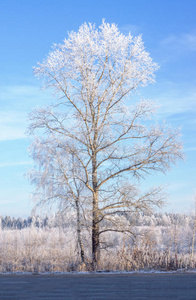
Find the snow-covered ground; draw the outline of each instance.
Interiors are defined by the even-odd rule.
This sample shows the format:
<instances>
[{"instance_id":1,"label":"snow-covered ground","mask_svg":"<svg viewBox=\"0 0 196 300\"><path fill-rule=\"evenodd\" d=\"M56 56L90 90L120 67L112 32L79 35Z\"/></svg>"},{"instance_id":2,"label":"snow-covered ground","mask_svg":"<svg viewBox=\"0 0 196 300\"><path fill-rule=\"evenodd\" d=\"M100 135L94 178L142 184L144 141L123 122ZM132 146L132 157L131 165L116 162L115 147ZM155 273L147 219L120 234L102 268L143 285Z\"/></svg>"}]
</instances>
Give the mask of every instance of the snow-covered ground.
<instances>
[{"instance_id":1,"label":"snow-covered ground","mask_svg":"<svg viewBox=\"0 0 196 300\"><path fill-rule=\"evenodd\" d=\"M151 217L144 216L137 220L137 225L132 228L136 236L134 239L123 235L119 233L107 233L102 239L104 248L101 252L101 261L98 269L113 272L133 272L137 271L150 272L161 272L181 270L194 270L196 267L196 261L195 246L193 242L194 231L192 218L187 219L183 217L177 219L172 223L170 218L166 215L163 217ZM91 256L90 235L88 231L83 230L82 236L85 252L86 263L81 265L77 242L77 237L74 224L70 222L63 226L61 224L53 226L39 227L33 226L21 229L2 229L0 233L0 273L29 274L58 274L65 274L68 272L91 272ZM141 222L146 225L140 225Z\"/></svg>"}]
</instances>

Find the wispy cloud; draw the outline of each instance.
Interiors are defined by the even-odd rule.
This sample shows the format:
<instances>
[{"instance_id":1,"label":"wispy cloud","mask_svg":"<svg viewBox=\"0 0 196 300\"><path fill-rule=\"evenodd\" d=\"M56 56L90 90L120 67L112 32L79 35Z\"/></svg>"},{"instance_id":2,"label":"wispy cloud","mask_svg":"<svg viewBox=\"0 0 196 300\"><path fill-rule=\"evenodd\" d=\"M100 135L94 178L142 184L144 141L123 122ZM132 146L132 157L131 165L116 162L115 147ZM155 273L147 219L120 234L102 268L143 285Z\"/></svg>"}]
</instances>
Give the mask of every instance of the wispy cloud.
<instances>
[{"instance_id":1,"label":"wispy cloud","mask_svg":"<svg viewBox=\"0 0 196 300\"><path fill-rule=\"evenodd\" d=\"M196 146L194 147L185 148L185 152L192 152L196 151Z\"/></svg>"},{"instance_id":2,"label":"wispy cloud","mask_svg":"<svg viewBox=\"0 0 196 300\"><path fill-rule=\"evenodd\" d=\"M6 86L0 86L0 141L21 139L25 138L25 132L28 125L28 119L27 121L28 114L34 107L38 106L42 106L46 104L49 104L52 97L48 92L42 92L39 86L33 85L10 85Z\"/></svg>"},{"instance_id":3,"label":"wispy cloud","mask_svg":"<svg viewBox=\"0 0 196 300\"><path fill-rule=\"evenodd\" d=\"M38 85L14 85L0 86L0 99L1 107L5 107L6 108L11 107L22 110L23 111L28 111L34 107L38 105L42 105L51 102L52 96L50 92L45 91L41 91L41 87L38 82Z\"/></svg>"},{"instance_id":4,"label":"wispy cloud","mask_svg":"<svg viewBox=\"0 0 196 300\"><path fill-rule=\"evenodd\" d=\"M0 141L11 140L25 138L26 121L26 114L18 111L0 111Z\"/></svg>"},{"instance_id":5,"label":"wispy cloud","mask_svg":"<svg viewBox=\"0 0 196 300\"><path fill-rule=\"evenodd\" d=\"M174 82L162 82L159 86L158 96L158 100L161 106L160 112L162 115L181 114L185 115L185 113L189 112L196 113L196 89L192 88L189 86L184 84L184 86Z\"/></svg>"},{"instance_id":6,"label":"wispy cloud","mask_svg":"<svg viewBox=\"0 0 196 300\"><path fill-rule=\"evenodd\" d=\"M187 182L183 180L180 181L172 182L172 184L168 184L167 188L169 195L170 193L175 191L180 193L182 190L187 188Z\"/></svg>"},{"instance_id":7,"label":"wispy cloud","mask_svg":"<svg viewBox=\"0 0 196 300\"><path fill-rule=\"evenodd\" d=\"M21 166L28 165L32 165L32 161L19 161L17 162L5 162L1 163L0 161L0 168L3 167L10 167Z\"/></svg>"},{"instance_id":8,"label":"wispy cloud","mask_svg":"<svg viewBox=\"0 0 196 300\"><path fill-rule=\"evenodd\" d=\"M25 138L25 135L22 130L15 128L15 126L11 127L12 126L1 126L0 130L2 130L2 132L0 132L0 141L12 140L21 139Z\"/></svg>"},{"instance_id":9,"label":"wispy cloud","mask_svg":"<svg viewBox=\"0 0 196 300\"><path fill-rule=\"evenodd\" d=\"M176 35L171 35L162 40L161 39L160 45L165 48L175 50L175 54L176 53L187 51L196 51L196 34L194 33L182 33L184 34Z\"/></svg>"}]
</instances>

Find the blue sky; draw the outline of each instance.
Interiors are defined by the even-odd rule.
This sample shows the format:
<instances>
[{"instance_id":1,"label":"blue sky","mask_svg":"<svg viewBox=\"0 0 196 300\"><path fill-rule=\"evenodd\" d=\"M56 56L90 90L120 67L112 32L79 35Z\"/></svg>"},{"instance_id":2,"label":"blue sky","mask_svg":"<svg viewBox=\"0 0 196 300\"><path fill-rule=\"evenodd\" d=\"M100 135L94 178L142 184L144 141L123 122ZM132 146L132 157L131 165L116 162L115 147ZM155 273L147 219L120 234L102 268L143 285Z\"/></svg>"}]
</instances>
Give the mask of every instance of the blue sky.
<instances>
[{"instance_id":1,"label":"blue sky","mask_svg":"<svg viewBox=\"0 0 196 300\"><path fill-rule=\"evenodd\" d=\"M84 1L74 0L70 1L62 0L27 0L0 0L0 36L1 40L0 55L0 215L23 216L28 216L33 206L31 195L33 188L23 175L34 165L28 155L29 140L25 135L25 131L28 125L28 113L35 107L50 104L53 99L51 95L40 90L40 82L34 78L32 67L45 58L53 43L60 43L65 37L68 31L77 30L82 23L91 22L100 25L104 17L107 22L116 23L125 35L130 31L134 35L142 34L145 45L152 57L161 67L156 74L156 84L142 90L142 96L159 102L161 106L158 118L162 119L176 127L182 127L184 150L186 154L186 160L173 167L167 175L159 175L151 176L144 184L167 184L168 203L162 211L188 212L194 207L193 200L194 191L196 191L196 177L195 173L196 165L196 21L195 17L196 5L196 0L114 0Z\"/></svg>"}]
</instances>

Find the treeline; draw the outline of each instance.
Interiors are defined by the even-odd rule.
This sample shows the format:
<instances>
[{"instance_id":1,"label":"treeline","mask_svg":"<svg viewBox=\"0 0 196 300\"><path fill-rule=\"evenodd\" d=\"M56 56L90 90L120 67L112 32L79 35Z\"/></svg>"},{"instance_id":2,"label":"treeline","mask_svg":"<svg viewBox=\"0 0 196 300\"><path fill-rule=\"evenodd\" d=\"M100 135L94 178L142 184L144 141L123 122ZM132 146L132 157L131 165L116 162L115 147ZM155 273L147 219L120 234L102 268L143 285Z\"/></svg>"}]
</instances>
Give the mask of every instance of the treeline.
<instances>
[{"instance_id":1,"label":"treeline","mask_svg":"<svg viewBox=\"0 0 196 300\"><path fill-rule=\"evenodd\" d=\"M25 218L20 218L22 217L16 218L8 216L2 217L4 216L0 216L1 229L22 229L30 227L44 228L45 227L54 227L58 226L58 224L54 223L54 217L52 218L48 218L48 216L41 218L40 216L36 216ZM56 220L56 215L55 218Z\"/></svg>"},{"instance_id":2,"label":"treeline","mask_svg":"<svg viewBox=\"0 0 196 300\"><path fill-rule=\"evenodd\" d=\"M16 218L8 216L0 216L1 229L22 229L30 227L44 228L46 227L50 228L61 227L65 228L66 227L74 225L74 218L67 217L69 215L55 214L57 215L43 217L39 216L31 216L27 218ZM191 215L171 213L156 213L149 215L138 213L133 216L125 215L128 221L134 225L132 226L169 226L173 225L186 226L193 226L195 220L195 216Z\"/></svg>"}]
</instances>

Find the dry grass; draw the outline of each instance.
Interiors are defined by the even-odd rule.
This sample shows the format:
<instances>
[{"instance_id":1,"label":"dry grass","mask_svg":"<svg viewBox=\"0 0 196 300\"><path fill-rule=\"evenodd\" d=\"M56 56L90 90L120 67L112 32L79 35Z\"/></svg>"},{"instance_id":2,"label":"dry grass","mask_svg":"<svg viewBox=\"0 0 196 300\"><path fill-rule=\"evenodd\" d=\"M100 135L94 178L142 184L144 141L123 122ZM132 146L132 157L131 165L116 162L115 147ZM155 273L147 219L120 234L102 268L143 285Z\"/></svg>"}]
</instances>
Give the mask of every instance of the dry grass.
<instances>
[{"instance_id":1,"label":"dry grass","mask_svg":"<svg viewBox=\"0 0 196 300\"><path fill-rule=\"evenodd\" d=\"M57 228L26 228L21 230L5 229L0 232L0 272L14 272L18 271L27 272L50 272L91 271L90 254L90 249L86 232L85 243L86 254L86 263L81 265L76 240L76 234L73 228L68 227L67 229ZM104 246L106 241L110 246L109 248L105 247L101 252L101 259L99 267L100 270L117 271L148 270L152 269L161 270L175 270L180 268L191 269L196 268L196 255L191 256L189 244L191 243L185 235L185 232L178 228L178 237L176 230L174 235L171 227L167 228L158 228L156 227L147 232L145 228L141 229L136 239L132 240L119 234L108 234L102 241Z\"/></svg>"}]
</instances>

